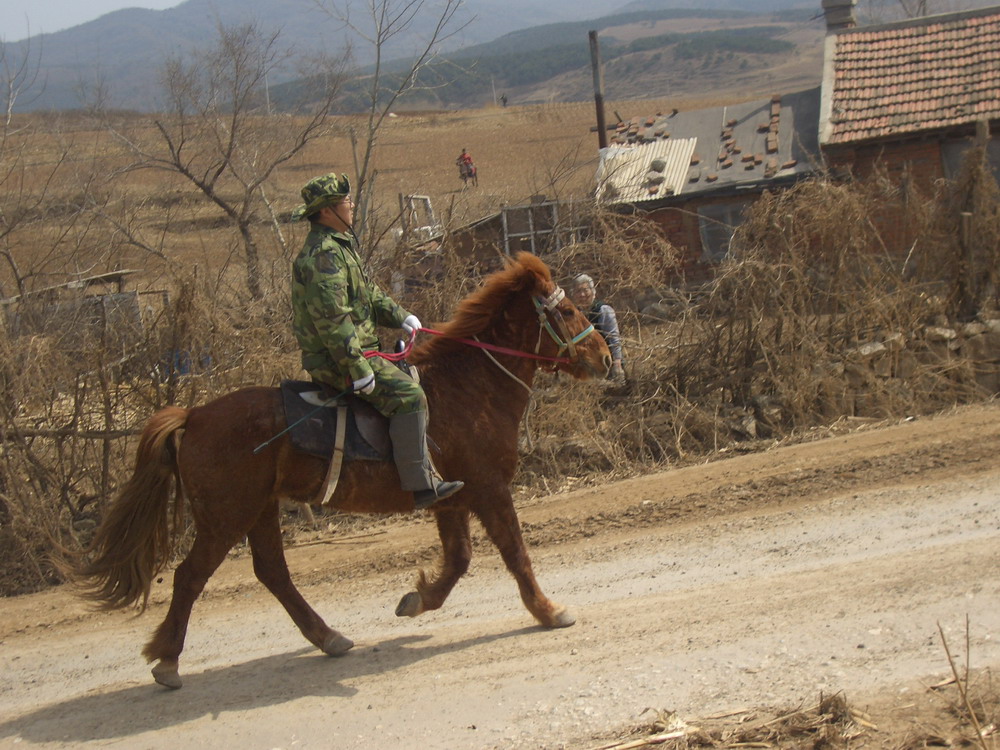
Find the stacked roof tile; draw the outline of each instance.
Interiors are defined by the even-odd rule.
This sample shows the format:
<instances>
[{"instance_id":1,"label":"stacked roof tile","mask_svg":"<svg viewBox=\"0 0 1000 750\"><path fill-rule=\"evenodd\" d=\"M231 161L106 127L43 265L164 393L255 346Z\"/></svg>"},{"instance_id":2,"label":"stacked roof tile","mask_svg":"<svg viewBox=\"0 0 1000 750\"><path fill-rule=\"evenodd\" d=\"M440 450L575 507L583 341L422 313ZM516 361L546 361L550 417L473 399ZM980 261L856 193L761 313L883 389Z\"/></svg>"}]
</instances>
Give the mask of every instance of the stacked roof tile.
<instances>
[{"instance_id":1,"label":"stacked roof tile","mask_svg":"<svg viewBox=\"0 0 1000 750\"><path fill-rule=\"evenodd\" d=\"M920 132L1000 117L1000 6L974 11L921 18L898 23L842 30L829 36L824 81L824 99L820 139L823 144L836 144Z\"/></svg>"},{"instance_id":2,"label":"stacked roof tile","mask_svg":"<svg viewBox=\"0 0 1000 750\"><path fill-rule=\"evenodd\" d=\"M618 123L608 148L603 150L597 177L597 200L603 203L635 203L716 190L724 186L740 189L768 183L776 178L794 177L811 170L817 149L816 139L820 91L816 89L723 107L638 117Z\"/></svg>"}]
</instances>

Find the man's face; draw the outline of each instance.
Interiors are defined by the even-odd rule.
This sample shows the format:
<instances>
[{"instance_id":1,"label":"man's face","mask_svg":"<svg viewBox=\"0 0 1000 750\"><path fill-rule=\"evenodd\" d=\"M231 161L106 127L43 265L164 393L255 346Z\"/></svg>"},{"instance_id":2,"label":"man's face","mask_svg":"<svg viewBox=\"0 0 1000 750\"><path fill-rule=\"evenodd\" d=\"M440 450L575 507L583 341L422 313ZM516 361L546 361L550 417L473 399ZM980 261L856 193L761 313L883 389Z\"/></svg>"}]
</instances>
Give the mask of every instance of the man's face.
<instances>
[{"instance_id":1,"label":"man's face","mask_svg":"<svg viewBox=\"0 0 1000 750\"><path fill-rule=\"evenodd\" d=\"M590 284L582 283L574 286L571 291L571 298L578 307L583 308L589 307L593 302L595 298L595 290Z\"/></svg>"},{"instance_id":2,"label":"man's face","mask_svg":"<svg viewBox=\"0 0 1000 750\"><path fill-rule=\"evenodd\" d=\"M344 231L353 225L353 200L348 196L343 200L330 206L325 207L318 212L318 222L337 231Z\"/></svg>"},{"instance_id":3,"label":"man's face","mask_svg":"<svg viewBox=\"0 0 1000 750\"><path fill-rule=\"evenodd\" d=\"M342 220L348 228L353 225L353 213L354 203L352 197L348 196L345 199L333 206L335 215Z\"/></svg>"}]
</instances>

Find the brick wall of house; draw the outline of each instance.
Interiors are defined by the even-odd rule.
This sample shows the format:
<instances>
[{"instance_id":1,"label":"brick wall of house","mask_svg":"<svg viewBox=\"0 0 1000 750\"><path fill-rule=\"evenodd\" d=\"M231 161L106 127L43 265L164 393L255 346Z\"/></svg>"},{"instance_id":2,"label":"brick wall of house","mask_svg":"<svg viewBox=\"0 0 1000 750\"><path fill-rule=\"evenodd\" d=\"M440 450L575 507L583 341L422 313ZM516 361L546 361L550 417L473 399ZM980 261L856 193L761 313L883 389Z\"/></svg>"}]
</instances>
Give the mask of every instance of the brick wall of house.
<instances>
[{"instance_id":1,"label":"brick wall of house","mask_svg":"<svg viewBox=\"0 0 1000 750\"><path fill-rule=\"evenodd\" d=\"M710 267L701 262L701 244L696 206L689 202L682 205L662 207L639 213L634 217L640 221L632 233L633 238L641 242L644 232L648 230L648 223L654 225L660 237L665 239L679 251L682 260L677 269L676 277L669 281L680 284L685 281L704 280L711 276ZM639 228L646 224L646 230ZM653 252L653 244L649 250Z\"/></svg>"},{"instance_id":2,"label":"brick wall of house","mask_svg":"<svg viewBox=\"0 0 1000 750\"><path fill-rule=\"evenodd\" d=\"M704 260L698 213L700 207L711 205L747 201L747 196L703 197L690 200L682 204L654 209L647 214L646 218L659 226L670 243L680 251L682 260L677 269L676 276L673 282L680 284L698 284L711 279L715 272L715 264Z\"/></svg>"},{"instance_id":3,"label":"brick wall of house","mask_svg":"<svg viewBox=\"0 0 1000 750\"><path fill-rule=\"evenodd\" d=\"M931 139L894 142L863 146L828 148L826 152L827 160L834 174L848 174L859 180L867 179L880 168L892 183L906 187L907 183L916 189L916 194L929 197L933 194L935 182L945 176L940 141ZM890 207L877 219L877 226L888 251L894 254L905 255L916 240L912 230L903 219L905 207L900 203ZM905 189L901 193L901 201L907 193Z\"/></svg>"},{"instance_id":4,"label":"brick wall of house","mask_svg":"<svg viewBox=\"0 0 1000 750\"><path fill-rule=\"evenodd\" d=\"M865 179L875 171L877 165L881 164L889 178L895 183L910 178L921 191L928 192L933 189L934 182L944 176L940 141L928 139L904 142L893 142L864 146L829 148L825 152L830 166L835 169L846 167L856 178Z\"/></svg>"}]
</instances>

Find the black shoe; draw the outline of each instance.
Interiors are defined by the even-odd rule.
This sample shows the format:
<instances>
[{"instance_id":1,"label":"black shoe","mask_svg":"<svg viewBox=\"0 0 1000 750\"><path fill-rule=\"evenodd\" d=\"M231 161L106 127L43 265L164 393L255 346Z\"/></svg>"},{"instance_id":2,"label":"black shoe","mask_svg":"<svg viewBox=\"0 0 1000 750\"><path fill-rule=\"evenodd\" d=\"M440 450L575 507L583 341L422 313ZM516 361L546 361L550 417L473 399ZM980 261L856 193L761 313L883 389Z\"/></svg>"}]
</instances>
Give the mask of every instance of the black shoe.
<instances>
[{"instance_id":1,"label":"black shoe","mask_svg":"<svg viewBox=\"0 0 1000 750\"><path fill-rule=\"evenodd\" d=\"M420 510L430 507L437 502L453 495L464 487L464 482L458 481L443 481L437 483L434 489L414 491L415 509Z\"/></svg>"}]
</instances>

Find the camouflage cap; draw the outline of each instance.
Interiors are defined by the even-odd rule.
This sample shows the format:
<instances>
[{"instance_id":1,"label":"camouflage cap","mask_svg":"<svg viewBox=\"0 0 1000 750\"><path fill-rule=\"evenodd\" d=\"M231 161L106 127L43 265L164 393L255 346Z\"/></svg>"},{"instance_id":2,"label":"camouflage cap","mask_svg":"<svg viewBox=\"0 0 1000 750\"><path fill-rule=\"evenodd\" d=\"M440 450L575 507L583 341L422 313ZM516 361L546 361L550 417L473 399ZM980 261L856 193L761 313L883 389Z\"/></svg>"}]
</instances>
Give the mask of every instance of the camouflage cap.
<instances>
[{"instance_id":1,"label":"camouflage cap","mask_svg":"<svg viewBox=\"0 0 1000 750\"><path fill-rule=\"evenodd\" d=\"M298 220L310 216L325 207L338 202L350 194L352 188L347 174L341 174L339 178L334 172L326 175L313 178L302 188L301 193L304 203L296 208L291 215L292 220Z\"/></svg>"}]
</instances>

